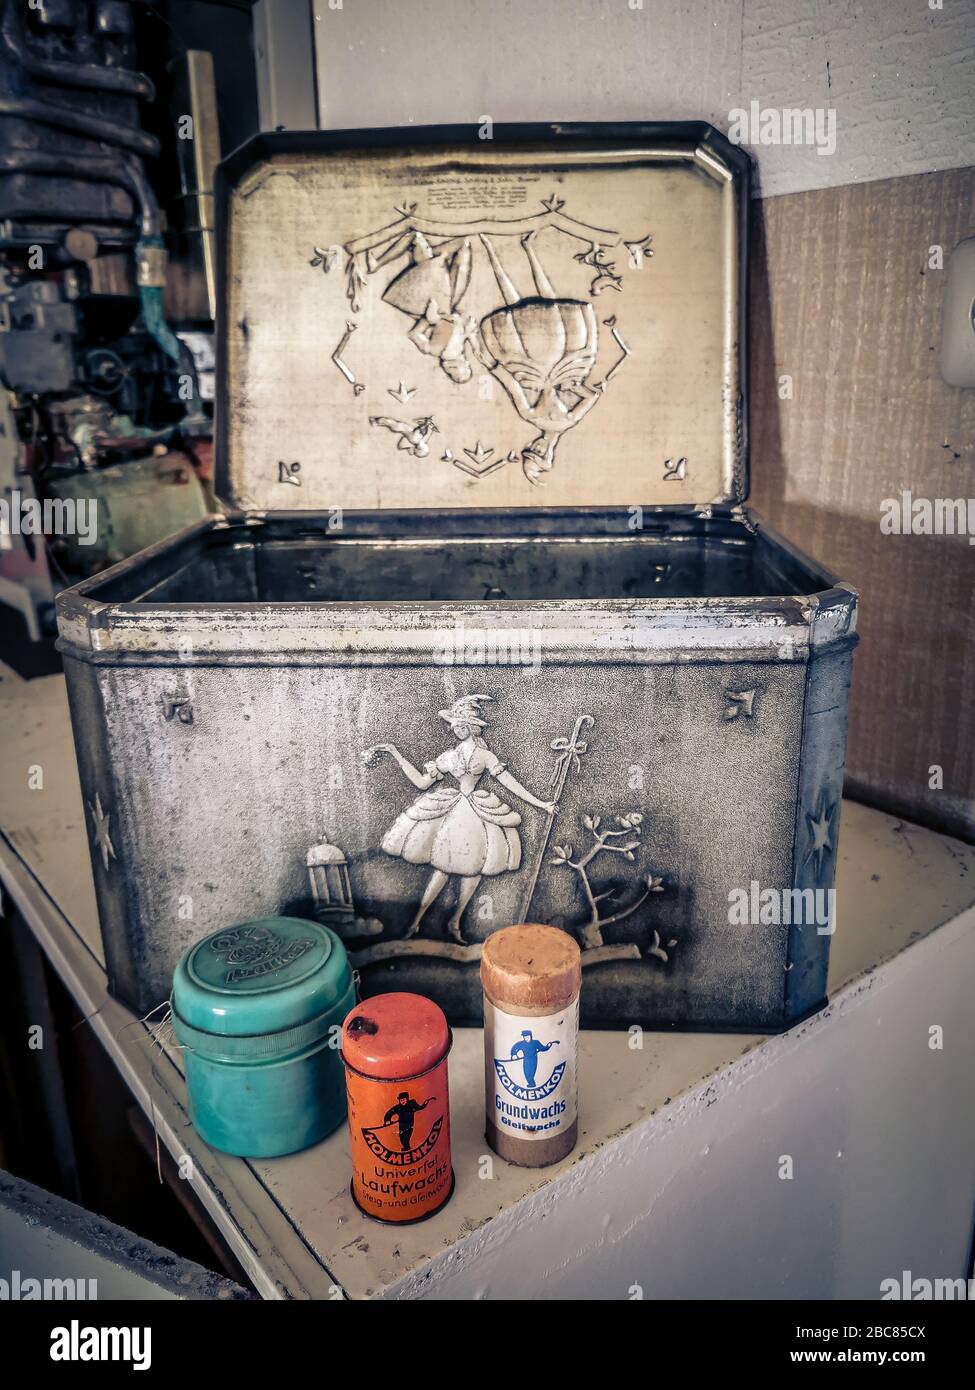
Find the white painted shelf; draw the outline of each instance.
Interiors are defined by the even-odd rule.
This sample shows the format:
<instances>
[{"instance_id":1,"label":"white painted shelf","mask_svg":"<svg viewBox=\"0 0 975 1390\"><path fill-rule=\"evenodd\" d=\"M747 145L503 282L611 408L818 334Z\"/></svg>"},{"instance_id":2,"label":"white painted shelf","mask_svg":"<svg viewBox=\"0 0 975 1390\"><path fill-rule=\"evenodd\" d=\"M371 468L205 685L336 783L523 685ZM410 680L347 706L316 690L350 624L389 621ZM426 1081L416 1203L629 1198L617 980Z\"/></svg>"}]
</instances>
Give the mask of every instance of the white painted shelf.
<instances>
[{"instance_id":1,"label":"white painted shelf","mask_svg":"<svg viewBox=\"0 0 975 1390\"><path fill-rule=\"evenodd\" d=\"M540 1173L484 1160L481 1031L457 1030L449 1068L456 1193L444 1210L426 1223L397 1230L361 1217L350 1199L346 1136L342 1131L305 1153L267 1163L236 1160L207 1149L190 1126L178 1057L160 1049L150 1032L108 994L63 679L54 676L27 683L0 667L0 719L4 732L4 776L0 794L0 877L170 1152L192 1157L196 1193L261 1293L268 1298L444 1298L879 1297L879 1280L908 1268L925 1277L966 1276L975 1196L975 1090L970 1083L975 1041L975 849L851 802L844 803L837 878L838 926L832 949L829 1008L776 1038L717 1034L645 1033L641 1050L632 1048L626 1032L583 1033L581 1052L581 1132L578 1150L566 1161ZM31 766L43 767L44 790L27 790ZM944 1047L930 1047L930 1028L943 1028ZM784 1155L792 1158L793 1177L782 1178Z\"/></svg>"}]
</instances>

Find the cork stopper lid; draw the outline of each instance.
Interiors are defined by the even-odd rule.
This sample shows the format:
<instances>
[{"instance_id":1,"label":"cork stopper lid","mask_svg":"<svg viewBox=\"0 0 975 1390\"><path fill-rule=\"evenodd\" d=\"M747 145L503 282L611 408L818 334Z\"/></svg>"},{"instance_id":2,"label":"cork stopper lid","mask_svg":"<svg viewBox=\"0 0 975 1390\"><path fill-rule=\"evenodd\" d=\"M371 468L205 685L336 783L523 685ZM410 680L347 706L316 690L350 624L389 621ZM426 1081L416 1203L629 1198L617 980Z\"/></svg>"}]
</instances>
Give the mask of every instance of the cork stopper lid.
<instances>
[{"instance_id":1,"label":"cork stopper lid","mask_svg":"<svg viewBox=\"0 0 975 1390\"><path fill-rule=\"evenodd\" d=\"M581 987L581 952L574 938L558 928L539 924L520 924L501 929L488 937L483 947L480 969L482 986L490 1001L507 1012L528 1014L558 1012L574 1000Z\"/></svg>"}]
</instances>

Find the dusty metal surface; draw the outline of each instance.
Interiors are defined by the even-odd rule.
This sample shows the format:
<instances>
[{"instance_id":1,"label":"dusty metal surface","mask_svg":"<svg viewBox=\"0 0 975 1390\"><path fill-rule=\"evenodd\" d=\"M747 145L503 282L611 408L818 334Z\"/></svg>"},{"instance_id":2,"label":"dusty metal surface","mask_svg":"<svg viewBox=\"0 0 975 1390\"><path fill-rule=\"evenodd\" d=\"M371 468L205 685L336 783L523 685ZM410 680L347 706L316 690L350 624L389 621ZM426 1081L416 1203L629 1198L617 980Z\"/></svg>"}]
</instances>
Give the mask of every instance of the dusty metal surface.
<instances>
[{"instance_id":1,"label":"dusty metal surface","mask_svg":"<svg viewBox=\"0 0 975 1390\"><path fill-rule=\"evenodd\" d=\"M0 1171L0 1276L8 1282L6 1297L106 1299L136 1299L245 1300L255 1297L238 1284L158 1246L92 1212L6 1172ZM19 1290L11 1294L9 1285L15 1279Z\"/></svg>"},{"instance_id":2,"label":"dusty metal surface","mask_svg":"<svg viewBox=\"0 0 975 1390\"><path fill-rule=\"evenodd\" d=\"M217 522L63 598L63 640L109 968L115 990L145 1012L166 996L174 960L192 939L230 922L272 913L319 915L342 932L368 990L409 986L434 995L455 1022L479 1019L477 961L489 931L518 920L547 920L573 933L584 947L586 1023L778 1028L822 1001L829 937L811 929L729 924L729 890L749 887L827 889L832 883L855 597L769 535L760 566L754 523L736 522L723 540L709 541L685 519L690 585L708 589L700 571L779 578L782 587L822 587L819 595L654 598L364 602L353 599L307 603L272 601L279 563L262 556L262 527ZM436 565L424 545L385 541L403 593L427 593L462 547L441 546ZM540 556L518 552L525 592L559 592L545 576L549 553L536 544ZM296 543L303 523L268 520L268 548ZM223 560L206 571L206 544L215 536L222 553L247 557L240 576ZM195 586L209 572L216 592L212 604L179 600ZM240 585L269 572L273 582L242 605ZM604 568L610 579L631 564L621 549ZM720 559L694 563L700 549L715 549Z\"/></svg>"},{"instance_id":3,"label":"dusty metal surface","mask_svg":"<svg viewBox=\"0 0 975 1390\"><path fill-rule=\"evenodd\" d=\"M230 160L223 176L222 481L237 502L270 508L200 524L60 597L59 617L110 979L120 996L144 1012L166 997L178 953L206 931L272 913L315 914L342 932L367 991L409 987L434 996L453 1022L480 1021L479 955L488 933L516 921L541 920L571 931L585 951L584 1023L776 1029L823 1002L829 936L808 921L767 927L732 920L729 895L750 889L829 891L835 858L856 595L747 513L742 306L748 161L705 126L496 129L492 143L453 131L410 132L411 149L391 150L395 132L265 138ZM527 261L535 291L516 290L515 256ZM551 280L568 244L570 276L556 295ZM447 439L463 426L478 443L465 451ZM353 314L333 352L327 334ZM399 429L406 407L425 423ZM495 426L509 441L494 455Z\"/></svg>"},{"instance_id":4,"label":"dusty metal surface","mask_svg":"<svg viewBox=\"0 0 975 1390\"><path fill-rule=\"evenodd\" d=\"M222 194L221 402L226 428L218 466L218 491L247 509L396 508L710 504L744 496L742 278L749 161L706 125L494 126L489 140L475 127L420 131L373 132L261 137L227 161Z\"/></svg>"}]
</instances>

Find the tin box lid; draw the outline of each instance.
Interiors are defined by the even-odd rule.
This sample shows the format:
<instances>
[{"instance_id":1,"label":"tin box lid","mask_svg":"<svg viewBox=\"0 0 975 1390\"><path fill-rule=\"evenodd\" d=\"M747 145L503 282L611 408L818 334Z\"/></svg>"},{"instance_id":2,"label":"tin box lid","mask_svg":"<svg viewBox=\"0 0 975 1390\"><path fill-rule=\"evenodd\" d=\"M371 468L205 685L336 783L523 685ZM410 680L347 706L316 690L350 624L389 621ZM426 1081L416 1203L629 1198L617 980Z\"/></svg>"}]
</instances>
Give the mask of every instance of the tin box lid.
<instances>
[{"instance_id":1,"label":"tin box lid","mask_svg":"<svg viewBox=\"0 0 975 1390\"><path fill-rule=\"evenodd\" d=\"M371 1078L385 1080L406 1078L423 1073L442 1059L450 1047L450 1033L443 1011L431 999L412 993L392 992L373 997L357 1005L345 1020L342 1033L342 1051L345 1062L356 1071Z\"/></svg>"},{"instance_id":2,"label":"tin box lid","mask_svg":"<svg viewBox=\"0 0 975 1390\"><path fill-rule=\"evenodd\" d=\"M180 959L174 975L172 1003L175 1016L196 1031L224 1037L240 1037L276 1033L318 1019L344 1000L353 981L344 945L332 931L312 921L287 917L271 917L250 921L212 933L189 948Z\"/></svg>"},{"instance_id":3,"label":"tin box lid","mask_svg":"<svg viewBox=\"0 0 975 1390\"><path fill-rule=\"evenodd\" d=\"M217 489L224 500L246 510L423 509L643 506L689 509L740 502L747 493L745 306L750 160L705 123L453 127L260 135L224 162L218 180L219 283Z\"/></svg>"}]
</instances>

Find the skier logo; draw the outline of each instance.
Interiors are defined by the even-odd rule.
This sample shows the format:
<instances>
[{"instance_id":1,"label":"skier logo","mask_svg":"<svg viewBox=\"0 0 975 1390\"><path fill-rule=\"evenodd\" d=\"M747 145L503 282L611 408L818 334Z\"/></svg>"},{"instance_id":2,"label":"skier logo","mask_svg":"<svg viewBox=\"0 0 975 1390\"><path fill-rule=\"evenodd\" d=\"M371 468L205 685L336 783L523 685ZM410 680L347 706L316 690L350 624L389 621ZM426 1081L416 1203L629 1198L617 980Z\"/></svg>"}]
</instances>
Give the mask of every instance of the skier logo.
<instances>
[{"instance_id":1,"label":"skier logo","mask_svg":"<svg viewBox=\"0 0 975 1390\"><path fill-rule=\"evenodd\" d=\"M550 1095L557 1089L566 1068L566 1062L558 1062L547 1081L536 1086L536 1077L539 1055L560 1044L558 1039L546 1043L535 1038L531 1030L523 1030L519 1041L512 1046L510 1058L495 1059L494 1063L498 1078L506 1091L517 1099L523 1101L537 1101ZM511 1063L520 1063L524 1076L524 1084L519 1084L509 1073L506 1066Z\"/></svg>"},{"instance_id":2,"label":"skier logo","mask_svg":"<svg viewBox=\"0 0 975 1390\"><path fill-rule=\"evenodd\" d=\"M372 1153L386 1164L399 1167L409 1166L422 1160L435 1146L439 1138L444 1117L439 1115L433 1123L427 1136L420 1144L414 1147L412 1141L416 1114L426 1108L435 1097L428 1097L424 1102L418 1102L410 1096L408 1092L404 1091L397 1096L397 1103L386 1112L383 1124L360 1130ZM379 1136L380 1131L394 1126L398 1129L399 1149L390 1148Z\"/></svg>"}]
</instances>

